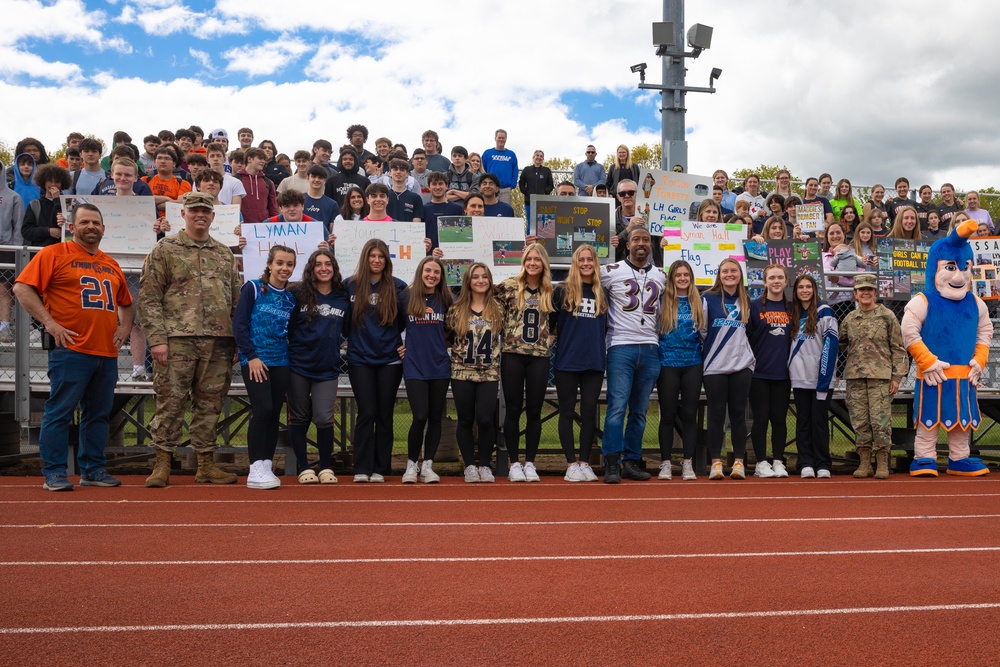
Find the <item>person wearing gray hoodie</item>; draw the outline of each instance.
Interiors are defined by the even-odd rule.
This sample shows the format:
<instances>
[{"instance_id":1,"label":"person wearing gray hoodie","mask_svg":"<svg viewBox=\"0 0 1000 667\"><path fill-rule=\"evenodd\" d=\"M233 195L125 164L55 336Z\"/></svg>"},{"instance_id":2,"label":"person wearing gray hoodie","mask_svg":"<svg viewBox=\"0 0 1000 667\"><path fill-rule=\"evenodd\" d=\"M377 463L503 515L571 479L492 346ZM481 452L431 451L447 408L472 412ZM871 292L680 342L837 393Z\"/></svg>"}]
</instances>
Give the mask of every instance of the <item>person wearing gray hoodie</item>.
<instances>
[{"instance_id":1,"label":"person wearing gray hoodie","mask_svg":"<svg viewBox=\"0 0 1000 667\"><path fill-rule=\"evenodd\" d=\"M21 196L7 185L6 166L0 161L0 246L23 246L21 230L25 209ZM11 325L11 318L13 306L12 287L14 252L10 250L0 250L0 342L9 342L13 340Z\"/></svg>"}]
</instances>

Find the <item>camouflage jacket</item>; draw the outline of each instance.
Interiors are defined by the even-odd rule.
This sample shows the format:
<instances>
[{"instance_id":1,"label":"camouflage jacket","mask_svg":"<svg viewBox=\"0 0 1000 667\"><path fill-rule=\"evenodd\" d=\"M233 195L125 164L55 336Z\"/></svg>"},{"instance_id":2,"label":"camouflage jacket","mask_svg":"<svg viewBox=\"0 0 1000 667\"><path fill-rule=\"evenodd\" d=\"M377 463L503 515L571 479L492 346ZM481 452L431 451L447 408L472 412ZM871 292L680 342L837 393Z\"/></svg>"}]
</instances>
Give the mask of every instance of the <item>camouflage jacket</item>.
<instances>
[{"instance_id":1,"label":"camouflage jacket","mask_svg":"<svg viewBox=\"0 0 1000 667\"><path fill-rule=\"evenodd\" d=\"M882 304L878 304L875 309L866 312L859 309L852 310L844 319L840 327L839 339L841 348L847 348L847 357L843 377L848 380L857 379L901 380L908 372L909 358L903 345L900 325L893 313Z\"/></svg>"},{"instance_id":2,"label":"camouflage jacket","mask_svg":"<svg viewBox=\"0 0 1000 667\"><path fill-rule=\"evenodd\" d=\"M496 286L495 297L503 314L503 335L502 348L503 352L531 356L548 357L552 344L549 326L549 313L542 313L539 308L539 299L537 293L526 292L524 308L518 310L517 297L517 279L512 277L505 280Z\"/></svg>"},{"instance_id":3,"label":"camouflage jacket","mask_svg":"<svg viewBox=\"0 0 1000 667\"><path fill-rule=\"evenodd\" d=\"M151 346L167 343L168 336L232 337L232 320L239 297L241 281L232 252L223 244L213 239L203 242L195 242L182 230L176 234L160 240L146 258L141 276L138 300L138 315L140 324Z\"/></svg>"}]
</instances>

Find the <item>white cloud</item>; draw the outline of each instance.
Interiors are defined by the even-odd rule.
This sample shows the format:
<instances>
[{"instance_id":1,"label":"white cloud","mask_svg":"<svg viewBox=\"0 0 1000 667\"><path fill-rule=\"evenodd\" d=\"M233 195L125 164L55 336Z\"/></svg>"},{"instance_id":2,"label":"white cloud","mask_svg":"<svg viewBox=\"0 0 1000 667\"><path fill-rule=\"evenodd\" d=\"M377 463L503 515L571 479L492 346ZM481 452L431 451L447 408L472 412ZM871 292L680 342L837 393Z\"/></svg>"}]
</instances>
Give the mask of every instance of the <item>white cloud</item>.
<instances>
[{"instance_id":1,"label":"white cloud","mask_svg":"<svg viewBox=\"0 0 1000 667\"><path fill-rule=\"evenodd\" d=\"M210 73L215 73L215 68L213 64L211 55L205 51L190 48L188 49L189 55L199 63L203 69Z\"/></svg>"},{"instance_id":2,"label":"white cloud","mask_svg":"<svg viewBox=\"0 0 1000 667\"><path fill-rule=\"evenodd\" d=\"M127 79L85 89L96 104L68 115L58 86L40 89L6 85L8 95L30 95L46 114L5 119L5 140L50 131L53 141L82 126L106 138L127 121L134 135L194 123L231 128L249 125L288 153L322 136L340 145L348 124L363 121L374 137L384 135L415 147L423 129L438 128L446 148L459 143L478 152L489 146L497 126L509 130L510 146L526 161L535 147L549 155L582 158L581 147L593 141L604 156L618 144L659 141L660 99L655 93L637 91L630 64L648 62L647 82L660 82L660 67L650 42L650 23L661 20L661 0L579 0L571 6L527 0L508 0L506 4L463 3L460 11L410 1L382 0L376 11L320 1L218 0L214 3L184 3L177 0L117 0L118 24L137 24L151 36L141 48L182 40L181 53L198 39L172 70L158 67L143 76L166 80L154 85ZM1000 73L993 46L1000 23L1000 3L975 0L963 3L961 31L942 37L937 0L845 0L833 5L774 0L752 14L738 0L688 2L685 22L714 25L713 47L696 60L686 60L688 86L705 86L712 66L724 69L715 95L686 95L690 171L697 172L786 163L798 177L827 171L859 183L890 182L903 173L915 182L953 181L964 188L1000 183L995 157L1000 151L1000 97L992 84ZM72 0L43 5L38 0L18 0L0 42L0 73L11 81L19 74L70 83L93 74L94 66L70 64L53 44L68 41L121 48L104 15ZM130 118L113 111L116 98L171 99ZM211 39L245 32L248 46L220 53ZM198 67L224 78L225 87L191 80ZM44 25L47 42L26 47L10 35L39 35ZM582 108L567 108L561 96L570 91ZM246 77L291 78L291 83L250 81ZM591 101L580 91L606 96Z\"/></svg>"},{"instance_id":3,"label":"white cloud","mask_svg":"<svg viewBox=\"0 0 1000 667\"><path fill-rule=\"evenodd\" d=\"M0 46L0 75L15 77L19 75L26 75L33 78L44 79L55 81L70 81L77 78L81 75L81 70L78 65L70 63L48 61L34 54L4 46ZM19 94L24 95L29 91L25 88L21 88ZM7 100L24 99L23 97L8 97Z\"/></svg>"},{"instance_id":4,"label":"white cloud","mask_svg":"<svg viewBox=\"0 0 1000 667\"><path fill-rule=\"evenodd\" d=\"M151 2L147 0L132 3L138 8L136 12L136 21L145 32L151 35L171 35L181 33L204 40L226 35L244 33L247 29L247 23L239 18L228 20L219 19L216 13L196 11L179 2Z\"/></svg>"},{"instance_id":5,"label":"white cloud","mask_svg":"<svg viewBox=\"0 0 1000 667\"><path fill-rule=\"evenodd\" d=\"M224 54L229 63L225 69L230 72L242 72L250 76L273 75L315 48L300 39L287 36L283 36L271 42L255 45L247 45L230 50Z\"/></svg>"}]
</instances>

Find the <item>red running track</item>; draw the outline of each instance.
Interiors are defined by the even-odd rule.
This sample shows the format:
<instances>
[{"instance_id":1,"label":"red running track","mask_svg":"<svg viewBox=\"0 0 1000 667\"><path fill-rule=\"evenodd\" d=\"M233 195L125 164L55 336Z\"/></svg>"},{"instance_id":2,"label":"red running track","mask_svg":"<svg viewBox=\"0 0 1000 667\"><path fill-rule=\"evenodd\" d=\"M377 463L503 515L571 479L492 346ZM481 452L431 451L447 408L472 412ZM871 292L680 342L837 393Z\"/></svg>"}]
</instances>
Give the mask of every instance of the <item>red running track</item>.
<instances>
[{"instance_id":1,"label":"red running track","mask_svg":"<svg viewBox=\"0 0 1000 667\"><path fill-rule=\"evenodd\" d=\"M64 495L43 492L37 479L0 478L0 580L6 603L0 610L0 652L6 664L219 664L454 665L528 664L955 665L995 664L992 631L1000 614L1000 480L778 480L710 483L570 484L551 478L533 485L466 485L452 478L437 486L363 485L287 486L271 492L183 483L163 490L144 489L138 476L117 489L80 488Z\"/></svg>"}]
</instances>

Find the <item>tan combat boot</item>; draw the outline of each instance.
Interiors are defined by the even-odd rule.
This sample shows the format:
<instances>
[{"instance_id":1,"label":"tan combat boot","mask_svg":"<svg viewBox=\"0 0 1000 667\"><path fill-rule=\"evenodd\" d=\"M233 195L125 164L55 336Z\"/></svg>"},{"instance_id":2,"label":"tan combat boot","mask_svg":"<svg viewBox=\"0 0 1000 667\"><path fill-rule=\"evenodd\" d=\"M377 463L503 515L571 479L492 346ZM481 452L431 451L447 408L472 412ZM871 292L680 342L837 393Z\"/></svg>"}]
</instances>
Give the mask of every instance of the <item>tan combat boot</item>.
<instances>
[{"instance_id":1,"label":"tan combat boot","mask_svg":"<svg viewBox=\"0 0 1000 667\"><path fill-rule=\"evenodd\" d=\"M169 476L171 471L172 453L160 450L156 450L156 457L152 473L146 480L145 486L153 488L162 488L167 486L169 482Z\"/></svg>"},{"instance_id":2,"label":"tan combat boot","mask_svg":"<svg viewBox=\"0 0 1000 667\"><path fill-rule=\"evenodd\" d=\"M876 462L876 471L874 477L877 479L887 479L889 476L889 463L888 465L889 454L889 450L880 450L875 454Z\"/></svg>"},{"instance_id":3,"label":"tan combat boot","mask_svg":"<svg viewBox=\"0 0 1000 667\"><path fill-rule=\"evenodd\" d=\"M212 452L199 452L197 456L198 460L198 464L195 481L201 483L231 484L237 482L237 475L223 471L215 465Z\"/></svg>"},{"instance_id":4,"label":"tan combat boot","mask_svg":"<svg viewBox=\"0 0 1000 667\"><path fill-rule=\"evenodd\" d=\"M866 478L871 477L873 473L871 465L871 457L872 453L870 448L859 448L857 453L858 453L860 462L858 467L852 475L856 478Z\"/></svg>"}]
</instances>

